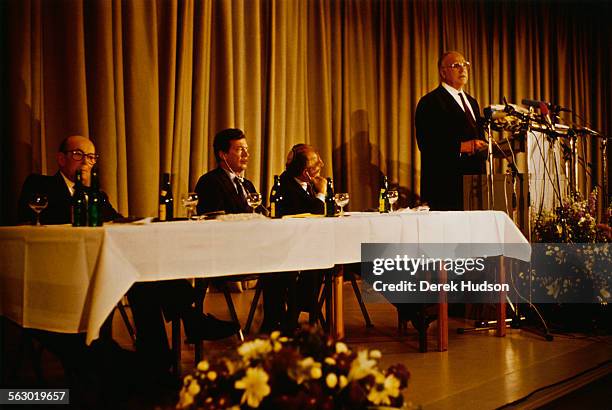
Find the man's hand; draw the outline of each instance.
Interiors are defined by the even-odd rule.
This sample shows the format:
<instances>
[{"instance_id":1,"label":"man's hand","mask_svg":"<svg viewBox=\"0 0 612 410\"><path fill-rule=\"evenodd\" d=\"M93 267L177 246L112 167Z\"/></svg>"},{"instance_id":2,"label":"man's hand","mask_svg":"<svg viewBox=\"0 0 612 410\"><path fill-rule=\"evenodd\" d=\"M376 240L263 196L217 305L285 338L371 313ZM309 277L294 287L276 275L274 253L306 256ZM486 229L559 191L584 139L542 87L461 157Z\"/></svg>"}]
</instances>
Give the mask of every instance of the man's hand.
<instances>
[{"instance_id":1,"label":"man's hand","mask_svg":"<svg viewBox=\"0 0 612 410\"><path fill-rule=\"evenodd\" d=\"M488 144L484 141L477 139L473 139L467 141L461 142L460 153L471 155L484 150L488 149Z\"/></svg>"},{"instance_id":2,"label":"man's hand","mask_svg":"<svg viewBox=\"0 0 612 410\"><path fill-rule=\"evenodd\" d=\"M326 179L320 176L315 176L317 177L312 178L313 187L315 191L315 193L319 193L326 194L327 184L327 183Z\"/></svg>"}]
</instances>

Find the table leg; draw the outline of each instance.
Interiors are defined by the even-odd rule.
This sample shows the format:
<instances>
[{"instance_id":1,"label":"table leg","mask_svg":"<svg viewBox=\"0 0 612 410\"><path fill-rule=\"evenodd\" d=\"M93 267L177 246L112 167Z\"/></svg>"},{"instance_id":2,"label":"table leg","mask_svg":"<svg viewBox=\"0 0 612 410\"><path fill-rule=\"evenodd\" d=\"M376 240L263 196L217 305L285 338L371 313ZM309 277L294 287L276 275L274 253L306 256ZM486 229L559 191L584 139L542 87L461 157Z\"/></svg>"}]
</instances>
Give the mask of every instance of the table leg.
<instances>
[{"instance_id":1,"label":"table leg","mask_svg":"<svg viewBox=\"0 0 612 410\"><path fill-rule=\"evenodd\" d=\"M501 291L499 295L500 298L497 306L496 317L497 321L496 328L496 336L501 337L506 336L506 292ZM499 256L499 283L505 283L505 261L504 256Z\"/></svg>"},{"instance_id":2,"label":"table leg","mask_svg":"<svg viewBox=\"0 0 612 410\"><path fill-rule=\"evenodd\" d=\"M447 295L446 291L440 291L439 295L438 314L437 340L438 344L438 351L448 351L448 308ZM443 284L447 282L447 274L446 270L442 269L439 271L440 277L439 283Z\"/></svg>"},{"instance_id":3,"label":"table leg","mask_svg":"<svg viewBox=\"0 0 612 410\"><path fill-rule=\"evenodd\" d=\"M328 324L332 337L338 340L344 338L343 306L343 275L344 265L337 265L333 270L331 274L331 304L328 317Z\"/></svg>"}]
</instances>

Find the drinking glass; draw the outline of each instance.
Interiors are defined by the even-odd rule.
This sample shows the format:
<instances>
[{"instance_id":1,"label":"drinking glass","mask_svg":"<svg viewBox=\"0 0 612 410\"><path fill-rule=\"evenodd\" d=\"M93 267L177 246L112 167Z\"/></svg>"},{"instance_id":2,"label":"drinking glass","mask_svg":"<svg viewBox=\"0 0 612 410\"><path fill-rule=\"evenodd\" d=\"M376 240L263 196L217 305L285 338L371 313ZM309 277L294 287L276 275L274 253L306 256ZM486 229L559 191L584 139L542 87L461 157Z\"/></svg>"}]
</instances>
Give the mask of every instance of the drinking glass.
<instances>
[{"instance_id":1,"label":"drinking glass","mask_svg":"<svg viewBox=\"0 0 612 410\"><path fill-rule=\"evenodd\" d=\"M260 205L262 201L262 197L260 193L256 192L249 192L246 197L247 203L249 206L253 208L252 212L255 213L255 209Z\"/></svg>"},{"instance_id":2,"label":"drinking glass","mask_svg":"<svg viewBox=\"0 0 612 410\"><path fill-rule=\"evenodd\" d=\"M38 193L32 194L32 196L28 204L31 209L36 213L36 226L41 226L40 221L40 214L48 205L48 199L46 195Z\"/></svg>"},{"instance_id":3,"label":"drinking glass","mask_svg":"<svg viewBox=\"0 0 612 410\"><path fill-rule=\"evenodd\" d=\"M348 193L336 193L334 196L335 203L340 207L340 217L344 216L344 212L343 209L348 203L350 198Z\"/></svg>"},{"instance_id":4,"label":"drinking glass","mask_svg":"<svg viewBox=\"0 0 612 410\"><path fill-rule=\"evenodd\" d=\"M197 193L193 192L188 193L183 195L182 199L182 203L186 210L188 220L191 220L196 213L195 211L197 206L199 197L198 197Z\"/></svg>"},{"instance_id":5,"label":"drinking glass","mask_svg":"<svg viewBox=\"0 0 612 410\"><path fill-rule=\"evenodd\" d=\"M393 212L394 204L397 202L399 197L398 192L397 190L389 190L388 193L388 197L391 209L391 212Z\"/></svg>"}]
</instances>

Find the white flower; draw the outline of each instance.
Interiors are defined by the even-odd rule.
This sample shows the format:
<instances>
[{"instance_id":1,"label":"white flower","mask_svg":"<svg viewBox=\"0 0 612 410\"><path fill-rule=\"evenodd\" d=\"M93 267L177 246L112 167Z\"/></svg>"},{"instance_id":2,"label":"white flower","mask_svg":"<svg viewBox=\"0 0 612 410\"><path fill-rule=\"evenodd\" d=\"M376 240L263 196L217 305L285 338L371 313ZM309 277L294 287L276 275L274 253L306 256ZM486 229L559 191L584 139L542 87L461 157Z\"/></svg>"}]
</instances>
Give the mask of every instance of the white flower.
<instances>
[{"instance_id":1,"label":"white flower","mask_svg":"<svg viewBox=\"0 0 612 410\"><path fill-rule=\"evenodd\" d=\"M374 349L375 350L371 350L369 356L374 359L380 359L382 356L382 352L381 354L380 350Z\"/></svg>"}]
</instances>

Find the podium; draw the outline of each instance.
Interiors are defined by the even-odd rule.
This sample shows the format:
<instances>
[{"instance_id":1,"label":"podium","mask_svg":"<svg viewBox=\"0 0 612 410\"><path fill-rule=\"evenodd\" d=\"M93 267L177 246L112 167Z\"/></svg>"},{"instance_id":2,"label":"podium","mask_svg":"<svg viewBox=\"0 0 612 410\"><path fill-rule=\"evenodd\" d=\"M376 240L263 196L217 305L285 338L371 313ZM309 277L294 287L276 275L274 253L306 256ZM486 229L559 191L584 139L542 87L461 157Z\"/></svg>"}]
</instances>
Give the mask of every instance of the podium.
<instances>
[{"instance_id":1,"label":"podium","mask_svg":"<svg viewBox=\"0 0 612 410\"><path fill-rule=\"evenodd\" d=\"M529 220L529 182L527 176L520 172L515 178L516 188L516 197L514 194L512 176L509 174L494 174L493 193L493 204L489 203L488 187L489 183L487 175L464 175L463 180L463 206L464 210L497 210L506 212L519 228L525 237L529 238L530 227Z\"/></svg>"}]
</instances>

